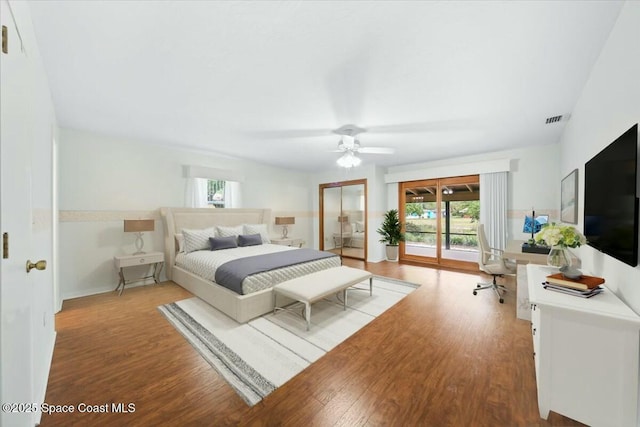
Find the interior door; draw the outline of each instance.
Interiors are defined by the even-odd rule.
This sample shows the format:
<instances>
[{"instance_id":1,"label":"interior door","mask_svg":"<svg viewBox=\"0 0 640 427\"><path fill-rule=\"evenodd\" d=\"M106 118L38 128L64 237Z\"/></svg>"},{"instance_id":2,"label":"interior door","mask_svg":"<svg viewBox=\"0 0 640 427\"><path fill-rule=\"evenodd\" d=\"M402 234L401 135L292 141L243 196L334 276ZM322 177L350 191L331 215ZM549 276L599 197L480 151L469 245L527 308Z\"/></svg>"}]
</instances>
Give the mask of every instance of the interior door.
<instances>
[{"instance_id":1,"label":"interior door","mask_svg":"<svg viewBox=\"0 0 640 427\"><path fill-rule=\"evenodd\" d=\"M51 267L43 271L34 270L27 272L27 260L34 262L50 259L53 248L52 217L52 111L43 111L50 105L50 96L35 76L37 52L34 46L26 46L22 50L20 38L28 40L30 28L22 28L22 36L18 30L21 22L30 22L27 5L17 2L12 12L7 0L1 0L1 26L6 27L8 36L8 53L0 53L1 110L0 115L0 229L3 235L2 258L0 265L0 376L1 380L0 401L4 404L19 403L28 404L43 402L46 388L54 340L53 295ZM0 417L0 425L32 426L39 421L40 414L33 411L34 407L10 407L8 412L4 405Z\"/></svg>"}]
</instances>

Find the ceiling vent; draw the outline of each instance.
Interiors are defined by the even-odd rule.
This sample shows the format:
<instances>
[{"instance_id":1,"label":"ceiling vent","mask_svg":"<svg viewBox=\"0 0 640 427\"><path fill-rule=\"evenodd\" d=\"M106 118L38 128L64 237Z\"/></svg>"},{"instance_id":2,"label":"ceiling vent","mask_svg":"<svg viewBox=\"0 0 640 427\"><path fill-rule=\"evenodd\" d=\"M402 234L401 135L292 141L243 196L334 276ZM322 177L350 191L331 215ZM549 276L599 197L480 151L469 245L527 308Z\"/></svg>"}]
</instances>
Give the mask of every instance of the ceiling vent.
<instances>
[{"instance_id":1,"label":"ceiling vent","mask_svg":"<svg viewBox=\"0 0 640 427\"><path fill-rule=\"evenodd\" d=\"M563 116L564 115L557 115L559 116L550 117L546 119L545 124L550 124L558 122L562 120Z\"/></svg>"}]
</instances>

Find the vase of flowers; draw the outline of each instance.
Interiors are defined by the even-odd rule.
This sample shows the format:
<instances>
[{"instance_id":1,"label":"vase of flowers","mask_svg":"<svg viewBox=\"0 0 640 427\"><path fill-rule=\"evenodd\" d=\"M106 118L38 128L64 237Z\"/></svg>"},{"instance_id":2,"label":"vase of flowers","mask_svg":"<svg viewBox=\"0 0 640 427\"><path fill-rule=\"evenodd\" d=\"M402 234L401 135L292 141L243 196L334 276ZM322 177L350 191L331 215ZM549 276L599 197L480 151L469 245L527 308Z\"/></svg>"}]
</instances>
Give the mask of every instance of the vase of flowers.
<instances>
[{"instance_id":1,"label":"vase of flowers","mask_svg":"<svg viewBox=\"0 0 640 427\"><path fill-rule=\"evenodd\" d=\"M572 226L558 225L553 223L542 226L542 229L533 237L536 243L544 244L551 247L547 260L548 265L564 269L571 267L571 257L567 248L574 248L579 247L587 242L584 236Z\"/></svg>"}]
</instances>

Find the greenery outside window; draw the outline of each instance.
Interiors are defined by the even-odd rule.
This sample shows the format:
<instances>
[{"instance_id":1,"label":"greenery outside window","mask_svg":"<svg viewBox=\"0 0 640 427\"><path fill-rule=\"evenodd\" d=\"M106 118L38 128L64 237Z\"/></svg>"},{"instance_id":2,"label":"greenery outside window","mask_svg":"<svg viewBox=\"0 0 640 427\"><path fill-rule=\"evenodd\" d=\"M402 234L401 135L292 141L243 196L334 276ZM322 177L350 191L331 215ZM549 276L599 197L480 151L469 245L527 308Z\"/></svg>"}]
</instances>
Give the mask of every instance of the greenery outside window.
<instances>
[{"instance_id":1,"label":"greenery outside window","mask_svg":"<svg viewBox=\"0 0 640 427\"><path fill-rule=\"evenodd\" d=\"M211 207L220 208L225 208L225 186L226 182L222 180L207 180L207 205Z\"/></svg>"}]
</instances>

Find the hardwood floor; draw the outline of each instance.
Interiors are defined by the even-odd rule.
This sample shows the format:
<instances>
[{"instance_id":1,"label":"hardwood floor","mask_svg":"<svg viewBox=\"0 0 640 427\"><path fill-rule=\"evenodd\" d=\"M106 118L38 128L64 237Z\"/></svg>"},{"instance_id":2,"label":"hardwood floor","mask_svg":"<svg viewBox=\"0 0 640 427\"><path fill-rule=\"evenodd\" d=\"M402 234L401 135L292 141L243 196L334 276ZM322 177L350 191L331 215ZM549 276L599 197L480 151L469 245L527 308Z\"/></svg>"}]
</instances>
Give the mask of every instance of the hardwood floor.
<instances>
[{"instance_id":1,"label":"hardwood floor","mask_svg":"<svg viewBox=\"0 0 640 427\"><path fill-rule=\"evenodd\" d=\"M476 296L471 295L477 281L487 281L489 276L384 262L367 264L347 259L344 264L365 268L375 274L420 283L421 287L254 407L248 407L236 393L159 313L157 306L189 297L189 292L172 283L126 289L121 297L111 293L65 301L62 311L56 315L57 339L45 402L50 405L74 405L76 412L42 415L42 426L68 425L243 425L374 426L378 425L427 426L572 426L581 424L554 413L545 422L538 414L530 323L515 318L515 278L505 279L510 291L501 305L492 291L482 291ZM92 405L135 404L135 410L127 413L78 413L79 403Z\"/></svg>"}]
</instances>

